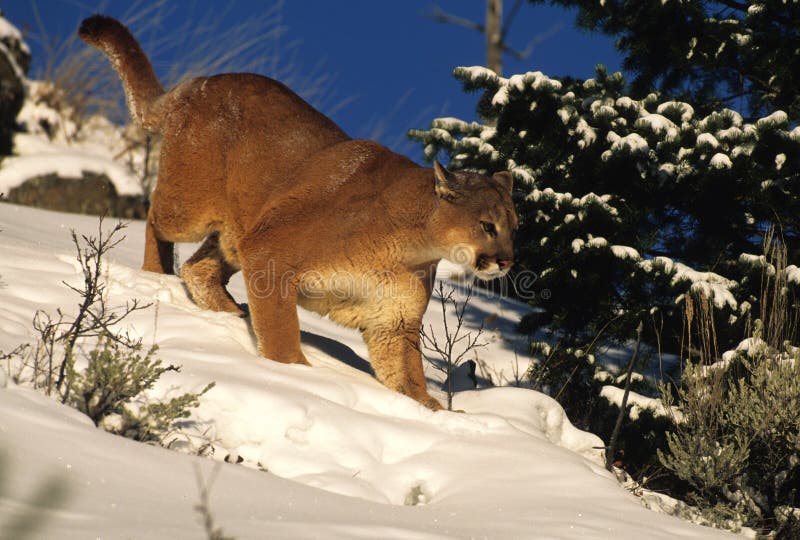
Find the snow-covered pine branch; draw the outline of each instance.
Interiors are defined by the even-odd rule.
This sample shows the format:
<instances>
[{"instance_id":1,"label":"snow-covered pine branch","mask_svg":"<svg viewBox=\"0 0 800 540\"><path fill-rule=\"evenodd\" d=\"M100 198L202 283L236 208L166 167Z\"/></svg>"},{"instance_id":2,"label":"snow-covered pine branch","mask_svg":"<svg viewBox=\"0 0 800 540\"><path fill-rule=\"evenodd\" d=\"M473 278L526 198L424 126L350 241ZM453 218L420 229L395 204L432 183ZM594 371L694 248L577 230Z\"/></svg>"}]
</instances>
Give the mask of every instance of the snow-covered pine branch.
<instances>
[{"instance_id":1,"label":"snow-covered pine branch","mask_svg":"<svg viewBox=\"0 0 800 540\"><path fill-rule=\"evenodd\" d=\"M755 270L739 255L758 251L759 234L771 223L779 219L787 237L800 239L800 159L800 128L790 129L786 114L778 110L749 124L733 109L702 111L688 103L654 93L638 98L626 94L626 82L620 73L608 74L601 66L592 80L556 79L537 71L502 78L481 67L463 67L453 71L467 89L482 92L477 109L484 121L435 118L428 130L412 130L409 135L423 144L428 160L446 153L453 168L489 172L510 170L523 197L518 200L523 223L518 240L523 267L538 272L541 286L552 291L551 299L533 302L570 321L572 330L598 324L623 312L649 311L655 307L670 311L686 291L706 295L718 309L730 312L729 320L736 323L741 305L754 295L746 276ZM576 302L587 304L581 317L573 316Z\"/></svg>"}]
</instances>

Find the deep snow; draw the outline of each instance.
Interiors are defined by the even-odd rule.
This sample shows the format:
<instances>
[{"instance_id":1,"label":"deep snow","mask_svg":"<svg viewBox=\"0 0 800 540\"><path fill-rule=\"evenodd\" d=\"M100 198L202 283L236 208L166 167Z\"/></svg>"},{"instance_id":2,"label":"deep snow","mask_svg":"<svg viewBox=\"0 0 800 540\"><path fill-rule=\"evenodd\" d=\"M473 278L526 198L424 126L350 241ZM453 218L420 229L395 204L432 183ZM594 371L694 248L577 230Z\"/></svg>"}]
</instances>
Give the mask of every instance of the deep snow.
<instances>
[{"instance_id":1,"label":"deep snow","mask_svg":"<svg viewBox=\"0 0 800 540\"><path fill-rule=\"evenodd\" d=\"M358 334L301 310L304 350L313 367L281 365L258 357L246 319L200 310L188 299L179 278L138 271L144 237L142 222L133 222L126 231L127 239L110 254L108 276L113 306L133 297L158 304L133 316L127 329L160 346L159 357L184 369L164 375L153 397L199 390L209 381L217 382L173 445L183 453L137 443L99 431L83 416L31 390L8 383L0 392L0 538L15 538L8 528L16 519L31 515L38 527L34 538L202 538L199 515L192 509L199 500L195 469L208 477L216 465L221 468L211 491L211 509L217 525L236 538L665 538L715 538L729 535L648 510L601 466L600 439L571 427L557 403L540 393L511 387L457 393L454 406L468 413L430 412L409 399L386 389L367 374L366 349ZM78 300L61 281L77 284L80 278L69 236L71 227L87 235L96 232L97 219L1 204L0 213L0 351L32 339L30 322L35 310L75 309ZM512 327L526 307L505 299L476 297L467 320L473 328L486 322L489 345L478 352L495 373L510 373L519 343ZM232 293L241 301L245 297L241 279L232 281ZM426 320L437 328L438 306L432 302ZM429 369L431 391L437 393L441 374ZM191 456L206 442L212 459ZM218 463L227 456L243 458L242 464ZM40 487L52 500L33 501ZM184 258L192 252L181 245Z\"/></svg>"}]
</instances>

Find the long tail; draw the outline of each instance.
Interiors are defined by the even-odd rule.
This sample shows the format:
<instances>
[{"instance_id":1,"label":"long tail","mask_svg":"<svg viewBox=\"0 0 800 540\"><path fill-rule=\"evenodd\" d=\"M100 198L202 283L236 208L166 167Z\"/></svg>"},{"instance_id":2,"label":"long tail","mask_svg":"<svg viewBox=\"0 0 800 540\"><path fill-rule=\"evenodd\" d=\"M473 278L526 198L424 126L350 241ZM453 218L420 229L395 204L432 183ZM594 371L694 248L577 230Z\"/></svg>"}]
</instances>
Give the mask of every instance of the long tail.
<instances>
[{"instance_id":1,"label":"long tail","mask_svg":"<svg viewBox=\"0 0 800 540\"><path fill-rule=\"evenodd\" d=\"M120 77L124 87L128 108L133 121L146 129L158 130L158 121L153 113L153 105L157 98L163 95L164 91L155 74L152 65L139 44L127 28L117 20L103 15L93 15L83 21L78 31L78 35L84 42L97 48L105 54Z\"/></svg>"}]
</instances>

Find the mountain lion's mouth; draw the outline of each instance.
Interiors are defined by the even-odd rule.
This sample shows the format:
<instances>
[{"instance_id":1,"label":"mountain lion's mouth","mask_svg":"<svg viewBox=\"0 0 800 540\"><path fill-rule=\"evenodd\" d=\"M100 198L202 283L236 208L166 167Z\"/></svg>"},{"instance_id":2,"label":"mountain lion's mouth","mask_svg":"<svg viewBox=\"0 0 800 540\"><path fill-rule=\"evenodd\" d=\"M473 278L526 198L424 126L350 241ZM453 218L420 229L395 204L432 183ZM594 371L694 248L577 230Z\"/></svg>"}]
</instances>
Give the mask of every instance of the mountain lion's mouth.
<instances>
[{"instance_id":1,"label":"mountain lion's mouth","mask_svg":"<svg viewBox=\"0 0 800 540\"><path fill-rule=\"evenodd\" d=\"M508 272L512 264L511 261L502 261L493 256L485 255L476 255L474 249L468 245L461 244L451 250L447 259L459 265L467 271L482 280L488 281L505 276Z\"/></svg>"},{"instance_id":2,"label":"mountain lion's mouth","mask_svg":"<svg viewBox=\"0 0 800 540\"><path fill-rule=\"evenodd\" d=\"M484 270L473 270L473 274L480 279L485 281L489 281L503 277L508 273L508 270L502 270L497 267L496 269Z\"/></svg>"},{"instance_id":3,"label":"mountain lion's mouth","mask_svg":"<svg viewBox=\"0 0 800 540\"><path fill-rule=\"evenodd\" d=\"M508 272L510 268L510 264L502 268L499 262L493 258L481 255L477 257L474 267L472 271L475 276L482 280L493 280L505 276Z\"/></svg>"}]
</instances>

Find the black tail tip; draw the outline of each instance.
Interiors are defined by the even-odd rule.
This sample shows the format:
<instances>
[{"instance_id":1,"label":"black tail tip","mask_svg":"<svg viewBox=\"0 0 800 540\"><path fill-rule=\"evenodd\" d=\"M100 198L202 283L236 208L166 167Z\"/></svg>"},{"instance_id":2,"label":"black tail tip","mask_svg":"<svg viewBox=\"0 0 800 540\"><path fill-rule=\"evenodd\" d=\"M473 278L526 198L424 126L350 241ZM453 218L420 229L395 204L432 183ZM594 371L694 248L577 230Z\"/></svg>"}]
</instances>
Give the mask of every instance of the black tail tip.
<instances>
[{"instance_id":1,"label":"black tail tip","mask_svg":"<svg viewBox=\"0 0 800 540\"><path fill-rule=\"evenodd\" d=\"M79 37L86 41L91 41L97 38L104 31L112 27L121 25L120 23L114 19L105 15L95 14L83 20L79 28L78 33Z\"/></svg>"}]
</instances>

